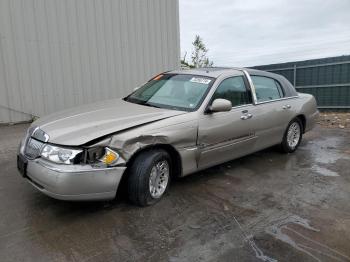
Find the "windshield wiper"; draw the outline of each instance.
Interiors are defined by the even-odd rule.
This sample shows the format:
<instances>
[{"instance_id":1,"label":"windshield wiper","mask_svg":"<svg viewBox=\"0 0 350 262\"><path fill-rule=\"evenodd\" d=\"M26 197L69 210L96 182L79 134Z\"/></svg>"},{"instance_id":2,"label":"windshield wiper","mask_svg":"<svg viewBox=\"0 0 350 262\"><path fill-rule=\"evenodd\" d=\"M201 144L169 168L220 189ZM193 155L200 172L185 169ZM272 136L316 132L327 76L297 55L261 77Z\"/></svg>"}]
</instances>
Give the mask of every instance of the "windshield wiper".
<instances>
[{"instance_id":1,"label":"windshield wiper","mask_svg":"<svg viewBox=\"0 0 350 262\"><path fill-rule=\"evenodd\" d=\"M127 97L123 99L128 102L137 104L142 105L148 106L150 107L161 108L163 107L157 106L156 105L146 102L148 101L143 101L138 99Z\"/></svg>"},{"instance_id":2,"label":"windshield wiper","mask_svg":"<svg viewBox=\"0 0 350 262\"><path fill-rule=\"evenodd\" d=\"M150 106L148 107L162 108L153 104L148 103L146 99L146 101L130 97L128 97L124 98L125 101L141 105Z\"/></svg>"},{"instance_id":3,"label":"windshield wiper","mask_svg":"<svg viewBox=\"0 0 350 262\"><path fill-rule=\"evenodd\" d=\"M153 104L147 103L149 102L145 102L141 104L143 105L151 107L160 108L162 108Z\"/></svg>"}]
</instances>

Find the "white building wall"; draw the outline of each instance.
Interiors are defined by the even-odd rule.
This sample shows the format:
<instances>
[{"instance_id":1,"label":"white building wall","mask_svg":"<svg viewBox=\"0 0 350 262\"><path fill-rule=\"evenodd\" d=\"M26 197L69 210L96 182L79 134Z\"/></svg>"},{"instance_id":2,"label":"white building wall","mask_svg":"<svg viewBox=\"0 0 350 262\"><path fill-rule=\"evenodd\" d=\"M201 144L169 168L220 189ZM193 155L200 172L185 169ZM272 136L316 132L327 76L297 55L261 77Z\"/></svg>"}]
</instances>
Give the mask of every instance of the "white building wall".
<instances>
[{"instance_id":1,"label":"white building wall","mask_svg":"<svg viewBox=\"0 0 350 262\"><path fill-rule=\"evenodd\" d=\"M122 97L157 73L178 68L180 57L178 0L0 0L0 123L17 122L30 120L34 116L42 116L66 108L103 99Z\"/></svg>"}]
</instances>

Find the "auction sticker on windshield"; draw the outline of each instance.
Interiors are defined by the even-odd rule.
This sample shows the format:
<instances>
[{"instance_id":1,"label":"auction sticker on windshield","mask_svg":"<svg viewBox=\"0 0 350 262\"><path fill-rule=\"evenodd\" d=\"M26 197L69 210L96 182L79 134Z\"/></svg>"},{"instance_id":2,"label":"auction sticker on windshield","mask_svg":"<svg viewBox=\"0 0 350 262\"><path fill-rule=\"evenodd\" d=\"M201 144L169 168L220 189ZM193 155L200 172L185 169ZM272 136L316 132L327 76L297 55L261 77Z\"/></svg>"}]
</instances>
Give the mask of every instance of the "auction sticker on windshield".
<instances>
[{"instance_id":1,"label":"auction sticker on windshield","mask_svg":"<svg viewBox=\"0 0 350 262\"><path fill-rule=\"evenodd\" d=\"M203 84L209 84L211 81L211 79L205 78L196 77L192 77L190 80L190 82L198 83Z\"/></svg>"}]
</instances>

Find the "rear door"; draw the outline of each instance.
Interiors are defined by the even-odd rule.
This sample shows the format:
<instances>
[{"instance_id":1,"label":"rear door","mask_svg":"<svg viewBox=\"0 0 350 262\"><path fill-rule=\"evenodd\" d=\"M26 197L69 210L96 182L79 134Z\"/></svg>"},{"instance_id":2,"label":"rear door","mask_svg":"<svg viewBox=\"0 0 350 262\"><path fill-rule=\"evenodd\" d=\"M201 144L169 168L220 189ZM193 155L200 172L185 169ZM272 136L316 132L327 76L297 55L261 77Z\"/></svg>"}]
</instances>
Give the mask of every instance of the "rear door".
<instances>
[{"instance_id":1,"label":"rear door","mask_svg":"<svg viewBox=\"0 0 350 262\"><path fill-rule=\"evenodd\" d=\"M295 98L289 98L285 97L285 93L281 84L276 79L269 77L258 75L250 75L251 79L253 83L256 95L256 121L255 125L256 135L258 136L258 140L256 144L256 150L280 143L286 128L289 122L293 117L293 110L291 110L293 106Z\"/></svg>"},{"instance_id":2,"label":"rear door","mask_svg":"<svg viewBox=\"0 0 350 262\"><path fill-rule=\"evenodd\" d=\"M224 162L229 160L246 154L254 148L256 138L254 131L254 115L256 112L256 108L252 103L252 97L244 75L241 75L229 77L221 81L213 95L209 104L215 99L220 98L226 99L231 101L233 108L228 112L205 113L199 120L198 141L200 152L198 167L203 168Z\"/></svg>"}]
</instances>

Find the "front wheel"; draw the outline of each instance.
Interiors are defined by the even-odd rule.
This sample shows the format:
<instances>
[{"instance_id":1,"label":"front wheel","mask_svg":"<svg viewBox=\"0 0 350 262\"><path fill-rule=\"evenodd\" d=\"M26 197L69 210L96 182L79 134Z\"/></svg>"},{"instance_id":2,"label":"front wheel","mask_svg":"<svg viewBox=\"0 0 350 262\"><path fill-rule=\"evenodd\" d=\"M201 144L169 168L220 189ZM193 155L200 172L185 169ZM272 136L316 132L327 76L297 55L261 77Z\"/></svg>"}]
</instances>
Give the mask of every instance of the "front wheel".
<instances>
[{"instance_id":1,"label":"front wheel","mask_svg":"<svg viewBox=\"0 0 350 262\"><path fill-rule=\"evenodd\" d=\"M167 190L170 183L171 161L169 154L165 151L160 149L155 150L150 150L142 152L137 156L130 169L130 173L128 181L128 194L130 201L137 205L144 206L152 205L153 204L160 200Z\"/></svg>"},{"instance_id":2,"label":"front wheel","mask_svg":"<svg viewBox=\"0 0 350 262\"><path fill-rule=\"evenodd\" d=\"M288 126L285 132L281 145L281 150L285 153L291 153L295 151L299 145L302 139L302 125L301 121L297 118L291 121Z\"/></svg>"}]
</instances>

